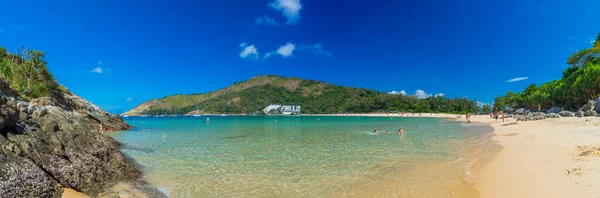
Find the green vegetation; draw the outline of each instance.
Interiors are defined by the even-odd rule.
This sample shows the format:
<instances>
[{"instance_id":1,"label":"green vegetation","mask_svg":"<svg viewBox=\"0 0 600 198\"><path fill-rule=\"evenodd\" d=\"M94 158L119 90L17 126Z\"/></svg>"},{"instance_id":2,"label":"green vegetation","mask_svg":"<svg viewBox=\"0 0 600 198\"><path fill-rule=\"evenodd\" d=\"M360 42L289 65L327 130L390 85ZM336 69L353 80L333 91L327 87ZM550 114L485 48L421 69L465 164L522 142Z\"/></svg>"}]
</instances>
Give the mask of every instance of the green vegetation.
<instances>
[{"instance_id":1,"label":"green vegetation","mask_svg":"<svg viewBox=\"0 0 600 198\"><path fill-rule=\"evenodd\" d=\"M591 48L582 50L575 53L569 57L567 63L570 66L563 71L563 75L561 79L548 82L538 86L534 84L529 85L523 92L517 93L509 92L504 96L496 97L494 103L494 109L498 111L509 108L525 108L537 110L539 104L544 110L555 106L573 110L583 106L587 101L596 99L600 93L600 34Z\"/></svg>"},{"instance_id":2,"label":"green vegetation","mask_svg":"<svg viewBox=\"0 0 600 198\"><path fill-rule=\"evenodd\" d=\"M66 91L66 89L60 86L48 70L44 58L44 53L40 51L30 49L23 47L17 50L15 54L7 52L4 48L0 47L0 77L8 82L10 87L16 90L20 95L26 99L32 99L47 96L53 96L61 91Z\"/></svg>"},{"instance_id":3,"label":"green vegetation","mask_svg":"<svg viewBox=\"0 0 600 198\"><path fill-rule=\"evenodd\" d=\"M238 82L227 88L205 94L179 95L170 96L144 103L128 113L133 115L138 114L146 115L179 114L186 114L190 112L217 113L250 113L261 110L270 104L297 104L302 106L302 113L318 114L329 113L360 113L397 111L398 112L411 112L434 113L441 112L454 113L479 112L480 110L475 101L471 101L465 98L450 99L443 97L431 97L422 99L412 96L394 95L373 90L347 87L328 84L323 82L296 78L287 78L275 76L259 76L243 82Z\"/></svg>"}]
</instances>

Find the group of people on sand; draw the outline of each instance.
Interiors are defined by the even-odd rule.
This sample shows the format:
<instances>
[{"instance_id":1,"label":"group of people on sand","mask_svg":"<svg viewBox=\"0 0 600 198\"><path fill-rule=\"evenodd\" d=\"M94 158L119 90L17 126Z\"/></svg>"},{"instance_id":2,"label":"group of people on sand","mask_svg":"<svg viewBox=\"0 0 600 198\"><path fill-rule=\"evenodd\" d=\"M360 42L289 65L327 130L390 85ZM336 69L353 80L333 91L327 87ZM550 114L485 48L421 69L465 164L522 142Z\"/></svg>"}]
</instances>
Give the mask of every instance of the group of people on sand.
<instances>
[{"instance_id":1,"label":"group of people on sand","mask_svg":"<svg viewBox=\"0 0 600 198\"><path fill-rule=\"evenodd\" d=\"M109 127L105 130L104 126L103 128L103 124L101 121L99 124L99 129L101 134L102 134L106 131L109 132L114 132L114 129L111 127Z\"/></svg>"},{"instance_id":2,"label":"group of people on sand","mask_svg":"<svg viewBox=\"0 0 600 198\"><path fill-rule=\"evenodd\" d=\"M506 121L505 120L505 115L503 111L498 112L500 113L496 112L492 112L490 115L490 119L491 118L496 120L497 123L499 117L501 116L502 122Z\"/></svg>"},{"instance_id":3,"label":"group of people on sand","mask_svg":"<svg viewBox=\"0 0 600 198\"><path fill-rule=\"evenodd\" d=\"M403 136L405 133L405 132L402 127L398 130L398 134ZM376 129L371 133L376 134L377 134L377 130ZM385 134L390 134L388 130L386 130Z\"/></svg>"}]
</instances>

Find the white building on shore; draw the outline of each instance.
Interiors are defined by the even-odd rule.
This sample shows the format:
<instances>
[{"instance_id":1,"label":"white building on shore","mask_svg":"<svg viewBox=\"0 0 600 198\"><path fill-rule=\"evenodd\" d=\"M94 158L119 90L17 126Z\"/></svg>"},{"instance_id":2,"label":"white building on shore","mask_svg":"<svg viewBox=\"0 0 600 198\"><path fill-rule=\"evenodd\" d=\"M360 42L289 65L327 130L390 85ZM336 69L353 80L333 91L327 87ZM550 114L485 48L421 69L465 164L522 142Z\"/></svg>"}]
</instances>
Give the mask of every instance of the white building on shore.
<instances>
[{"instance_id":1,"label":"white building on shore","mask_svg":"<svg viewBox=\"0 0 600 198\"><path fill-rule=\"evenodd\" d=\"M278 114L289 115L300 114L301 105L284 105L276 104L272 104L268 106L262 111L266 114Z\"/></svg>"}]
</instances>

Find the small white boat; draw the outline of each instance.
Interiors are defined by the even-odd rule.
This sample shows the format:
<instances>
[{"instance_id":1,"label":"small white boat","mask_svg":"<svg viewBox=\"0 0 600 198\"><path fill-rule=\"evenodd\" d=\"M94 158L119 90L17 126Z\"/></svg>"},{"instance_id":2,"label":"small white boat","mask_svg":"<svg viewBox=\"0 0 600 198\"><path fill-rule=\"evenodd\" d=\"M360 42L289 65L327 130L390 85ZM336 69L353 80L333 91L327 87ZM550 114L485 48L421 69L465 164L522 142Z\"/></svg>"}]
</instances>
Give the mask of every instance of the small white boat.
<instances>
[{"instance_id":1,"label":"small white boat","mask_svg":"<svg viewBox=\"0 0 600 198\"><path fill-rule=\"evenodd\" d=\"M203 115L195 114L194 113L193 117L199 117Z\"/></svg>"}]
</instances>

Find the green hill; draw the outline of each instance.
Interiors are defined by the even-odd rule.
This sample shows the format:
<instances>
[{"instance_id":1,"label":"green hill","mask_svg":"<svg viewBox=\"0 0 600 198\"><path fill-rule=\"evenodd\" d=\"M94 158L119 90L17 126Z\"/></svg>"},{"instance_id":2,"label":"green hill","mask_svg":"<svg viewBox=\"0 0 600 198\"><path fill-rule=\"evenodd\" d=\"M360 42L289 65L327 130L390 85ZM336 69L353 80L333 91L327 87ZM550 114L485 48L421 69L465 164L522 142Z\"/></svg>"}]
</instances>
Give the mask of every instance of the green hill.
<instances>
[{"instance_id":1,"label":"green hill","mask_svg":"<svg viewBox=\"0 0 600 198\"><path fill-rule=\"evenodd\" d=\"M419 99L413 96L394 95L373 90L360 88L355 88L335 85L313 80L305 80L297 78L288 78L277 76L257 76L246 81L234 83L232 86L205 94L175 95L148 101L125 113L129 115L158 115L167 114L172 115L181 114L212 113L242 114L260 111L270 104L297 104L302 106L302 113L318 114L327 113L362 113L388 111L427 112L450 112L454 113L475 112L479 110L475 101L471 101L464 98L450 99L443 97L431 97L423 99Z\"/></svg>"}]
</instances>

